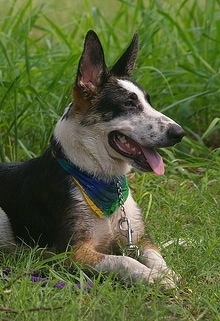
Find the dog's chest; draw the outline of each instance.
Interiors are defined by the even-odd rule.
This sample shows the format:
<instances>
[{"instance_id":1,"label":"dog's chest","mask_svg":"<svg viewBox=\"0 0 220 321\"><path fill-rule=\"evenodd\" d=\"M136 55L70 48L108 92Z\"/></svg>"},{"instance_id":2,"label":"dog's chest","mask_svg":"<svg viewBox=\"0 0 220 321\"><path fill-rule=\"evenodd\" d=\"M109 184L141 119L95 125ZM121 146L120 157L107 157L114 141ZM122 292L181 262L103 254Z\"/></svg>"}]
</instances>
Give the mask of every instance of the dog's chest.
<instances>
[{"instance_id":1,"label":"dog's chest","mask_svg":"<svg viewBox=\"0 0 220 321\"><path fill-rule=\"evenodd\" d=\"M128 238L127 234L128 225L123 223L122 227L123 229L120 228L120 220L126 216L129 220L132 231L132 241L136 244L143 237L144 233L144 224L141 212L137 205L130 194L124 205L125 212L120 208L116 211L109 217L96 218L94 226L93 235L96 246L101 249L105 248L107 252L112 249L116 249L122 247L128 243Z\"/></svg>"},{"instance_id":2,"label":"dog's chest","mask_svg":"<svg viewBox=\"0 0 220 321\"><path fill-rule=\"evenodd\" d=\"M140 208L138 207L131 194L129 194L128 198L125 203L124 205L124 209L123 211L120 207L116 213L114 213L110 220L112 225L114 229L117 234L123 234L120 229L119 227L119 223L120 219L126 217L128 218L130 222L131 228L133 231L133 238L136 243L139 239L144 233L144 224L142 214ZM126 227L125 225L125 229L126 231Z\"/></svg>"}]
</instances>

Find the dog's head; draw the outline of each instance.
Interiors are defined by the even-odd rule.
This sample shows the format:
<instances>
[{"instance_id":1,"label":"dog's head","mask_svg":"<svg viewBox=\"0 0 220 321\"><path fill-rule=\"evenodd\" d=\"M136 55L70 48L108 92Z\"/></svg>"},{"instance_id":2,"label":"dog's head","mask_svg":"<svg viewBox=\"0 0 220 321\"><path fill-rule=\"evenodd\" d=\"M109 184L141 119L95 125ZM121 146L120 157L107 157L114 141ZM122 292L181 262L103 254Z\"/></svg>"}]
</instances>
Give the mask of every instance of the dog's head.
<instances>
[{"instance_id":1,"label":"dog's head","mask_svg":"<svg viewBox=\"0 0 220 321\"><path fill-rule=\"evenodd\" d=\"M138 34L135 33L131 42L127 49L110 70L106 67L102 46L95 32L91 30L86 35L83 52L79 62L76 80L73 90L73 102L66 111L56 127L55 136L61 144L67 157L73 162L84 170L102 175L107 171L110 176L123 174L127 170L128 164L144 171L152 171L161 176L164 172L163 160L160 155L156 152L155 148L170 146L181 141L184 134L183 129L172 120L154 109L151 105L148 94L130 79L136 61L138 50Z\"/></svg>"}]
</instances>

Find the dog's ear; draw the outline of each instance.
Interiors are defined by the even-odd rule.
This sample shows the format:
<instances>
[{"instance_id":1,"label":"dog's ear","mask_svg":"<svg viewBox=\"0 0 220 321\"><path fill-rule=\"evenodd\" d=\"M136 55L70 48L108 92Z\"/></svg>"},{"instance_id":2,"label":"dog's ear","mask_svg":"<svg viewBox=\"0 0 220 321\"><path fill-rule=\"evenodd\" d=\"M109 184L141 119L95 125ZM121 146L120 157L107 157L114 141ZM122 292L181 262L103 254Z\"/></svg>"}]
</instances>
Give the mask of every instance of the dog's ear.
<instances>
[{"instance_id":1,"label":"dog's ear","mask_svg":"<svg viewBox=\"0 0 220 321\"><path fill-rule=\"evenodd\" d=\"M75 85L79 90L81 94L84 99L88 99L94 95L97 90L102 84L105 80L108 73L107 68L105 63L103 49L98 37L93 30L89 30L85 38L84 49L81 57L79 62L77 76Z\"/></svg>"},{"instance_id":2,"label":"dog's ear","mask_svg":"<svg viewBox=\"0 0 220 321\"><path fill-rule=\"evenodd\" d=\"M126 50L114 65L109 72L113 75L117 77L130 77L134 68L134 67L137 57L139 46L138 35L137 31L134 35L132 40L130 44Z\"/></svg>"}]
</instances>

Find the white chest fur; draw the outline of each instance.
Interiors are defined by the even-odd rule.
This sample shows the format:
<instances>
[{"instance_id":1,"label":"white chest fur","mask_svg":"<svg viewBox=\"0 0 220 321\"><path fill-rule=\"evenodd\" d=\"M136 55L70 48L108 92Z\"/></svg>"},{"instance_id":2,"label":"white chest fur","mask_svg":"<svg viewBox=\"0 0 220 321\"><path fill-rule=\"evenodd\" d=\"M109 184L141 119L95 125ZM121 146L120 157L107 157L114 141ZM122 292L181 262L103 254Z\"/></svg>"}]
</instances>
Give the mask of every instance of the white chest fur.
<instances>
[{"instance_id":1,"label":"white chest fur","mask_svg":"<svg viewBox=\"0 0 220 321\"><path fill-rule=\"evenodd\" d=\"M116 242L121 243L122 246L127 245L128 241L126 229L126 224L125 227L125 231L120 230L119 225L119 221L126 213L126 217L129 219L132 231L132 240L134 244L137 244L144 235L144 224L141 212L130 193L124 205L125 213L120 208L108 218L106 217L96 218L94 226L93 235L96 241L96 245L103 248L103 245L105 248Z\"/></svg>"}]
</instances>

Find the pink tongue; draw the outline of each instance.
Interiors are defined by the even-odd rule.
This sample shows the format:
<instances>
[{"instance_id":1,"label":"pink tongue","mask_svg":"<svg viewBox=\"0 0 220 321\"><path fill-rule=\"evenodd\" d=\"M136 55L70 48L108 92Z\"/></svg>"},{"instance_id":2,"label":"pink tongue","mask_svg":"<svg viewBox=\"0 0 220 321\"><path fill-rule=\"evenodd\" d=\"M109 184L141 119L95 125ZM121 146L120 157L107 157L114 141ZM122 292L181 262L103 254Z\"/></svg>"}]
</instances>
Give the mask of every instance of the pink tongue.
<instances>
[{"instance_id":1,"label":"pink tongue","mask_svg":"<svg viewBox=\"0 0 220 321\"><path fill-rule=\"evenodd\" d=\"M163 175L165 170L164 169L164 165L162 157L153 149L149 148L143 148L142 146L142 151L150 166L156 175Z\"/></svg>"}]
</instances>

